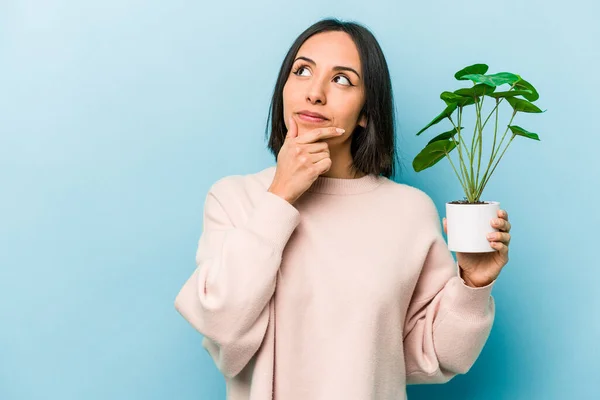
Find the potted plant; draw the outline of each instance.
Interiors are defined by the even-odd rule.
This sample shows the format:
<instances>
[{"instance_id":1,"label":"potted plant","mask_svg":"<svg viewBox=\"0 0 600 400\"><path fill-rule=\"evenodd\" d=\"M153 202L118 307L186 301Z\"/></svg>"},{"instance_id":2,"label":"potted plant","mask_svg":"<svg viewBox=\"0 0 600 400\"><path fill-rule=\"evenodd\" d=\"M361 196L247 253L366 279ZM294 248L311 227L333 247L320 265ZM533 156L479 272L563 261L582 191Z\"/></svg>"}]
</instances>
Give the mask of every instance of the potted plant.
<instances>
[{"instance_id":1,"label":"potted plant","mask_svg":"<svg viewBox=\"0 0 600 400\"><path fill-rule=\"evenodd\" d=\"M498 230L491 227L490 222L496 216L501 204L497 201L480 201L482 193L491 176L506 150L515 137L519 136L540 141L538 135L512 123L517 113L544 113L533 102L540 98L534 86L516 74L505 72L486 75L489 67L485 64L473 64L457 72L454 76L459 81L472 81L474 86L456 90L452 92L445 91L439 96L446 104L446 108L428 124L416 134L418 136L429 128L446 119L454 126L451 130L441 133L429 141L425 147L413 160L413 169L417 172L430 168L443 158L448 158L463 188L466 197L462 200L457 200L446 203L448 246L451 251L464 252L495 252L486 238L487 233ZM495 123L490 161L487 166L481 164L483 132L491 116L495 114ZM475 111L475 125L469 149L463 135L463 110L471 106ZM499 105L505 101L512 109L512 115L500 140L497 145ZM486 97L493 100L494 106L486 118L482 118L483 104ZM458 171L450 156L456 147L459 164ZM499 151L509 130L511 134L505 148ZM509 85L508 90L496 91L501 85ZM481 167L485 167L485 171L480 178Z\"/></svg>"}]
</instances>

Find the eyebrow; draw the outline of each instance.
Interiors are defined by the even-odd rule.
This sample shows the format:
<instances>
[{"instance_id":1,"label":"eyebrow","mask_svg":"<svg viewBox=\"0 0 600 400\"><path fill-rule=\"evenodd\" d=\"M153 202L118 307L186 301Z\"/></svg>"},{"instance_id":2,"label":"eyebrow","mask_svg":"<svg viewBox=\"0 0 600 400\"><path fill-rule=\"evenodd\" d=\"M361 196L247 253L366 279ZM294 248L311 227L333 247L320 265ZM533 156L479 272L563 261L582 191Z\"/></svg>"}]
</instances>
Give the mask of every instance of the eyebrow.
<instances>
[{"instance_id":1,"label":"eyebrow","mask_svg":"<svg viewBox=\"0 0 600 400\"><path fill-rule=\"evenodd\" d=\"M335 71L350 71L356 74L359 78L360 80L360 74L354 69L350 67L344 66L334 66L332 69ZM313 64L316 65L316 62L308 57L301 56L294 59L294 64L296 61L301 59Z\"/></svg>"}]
</instances>

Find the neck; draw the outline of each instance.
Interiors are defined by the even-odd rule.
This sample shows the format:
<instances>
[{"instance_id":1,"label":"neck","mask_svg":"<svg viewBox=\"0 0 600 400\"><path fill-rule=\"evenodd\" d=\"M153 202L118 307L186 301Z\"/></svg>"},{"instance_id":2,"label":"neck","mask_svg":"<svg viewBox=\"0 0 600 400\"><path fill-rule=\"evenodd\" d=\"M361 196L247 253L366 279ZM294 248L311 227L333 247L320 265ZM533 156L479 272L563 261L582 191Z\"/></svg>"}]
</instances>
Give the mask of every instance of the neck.
<instances>
[{"instance_id":1,"label":"neck","mask_svg":"<svg viewBox=\"0 0 600 400\"><path fill-rule=\"evenodd\" d=\"M356 169L353 165L350 149L350 140L345 141L347 142L342 143L340 147L336 148L330 147L330 157L332 161L332 165L328 171L320 175L324 177L348 179L354 179L363 177L366 174Z\"/></svg>"}]
</instances>

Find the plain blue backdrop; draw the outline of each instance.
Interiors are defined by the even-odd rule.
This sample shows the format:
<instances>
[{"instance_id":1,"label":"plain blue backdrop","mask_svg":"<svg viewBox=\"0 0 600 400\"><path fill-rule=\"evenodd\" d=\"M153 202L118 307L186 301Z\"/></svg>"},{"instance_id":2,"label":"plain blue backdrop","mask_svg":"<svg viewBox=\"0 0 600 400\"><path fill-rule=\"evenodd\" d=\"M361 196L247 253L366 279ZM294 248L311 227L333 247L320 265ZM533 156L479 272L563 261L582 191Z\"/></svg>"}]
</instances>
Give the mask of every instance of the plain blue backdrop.
<instances>
[{"instance_id":1,"label":"plain blue backdrop","mask_svg":"<svg viewBox=\"0 0 600 400\"><path fill-rule=\"evenodd\" d=\"M600 7L596 1L372 1L230 2L112 0L2 1L0 7L0 400L225 399L224 380L201 345L201 336L176 312L173 303L179 289L195 268L194 257L201 229L203 200L210 185L224 175L252 173L275 163L263 139L268 107L280 63L297 34L324 16L361 22L376 35L388 60L396 103L401 170L393 179L424 189L434 200L443 217L446 202L463 198L462 189L447 159L418 175L411 168L412 159L445 124L418 137L414 134L444 108L439 93L467 86L452 75L467 64L488 63L491 73L505 71L518 73L538 87L543 114L519 114L514 122L540 135L541 142L518 137L512 142L481 198L499 201L513 223L510 260L493 290L498 312L490 339L471 371L444 385L409 386L409 399L600 399L600 317L598 243L599 134L596 120L599 111Z\"/></svg>"}]
</instances>

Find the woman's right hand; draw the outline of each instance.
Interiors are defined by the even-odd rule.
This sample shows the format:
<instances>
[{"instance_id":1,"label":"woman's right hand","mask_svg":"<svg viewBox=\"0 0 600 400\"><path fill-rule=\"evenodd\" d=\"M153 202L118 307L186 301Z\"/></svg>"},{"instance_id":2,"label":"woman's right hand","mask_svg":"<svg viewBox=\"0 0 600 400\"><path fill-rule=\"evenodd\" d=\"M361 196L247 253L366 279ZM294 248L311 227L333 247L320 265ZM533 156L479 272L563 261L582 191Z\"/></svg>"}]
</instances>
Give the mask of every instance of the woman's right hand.
<instances>
[{"instance_id":1,"label":"woman's right hand","mask_svg":"<svg viewBox=\"0 0 600 400\"><path fill-rule=\"evenodd\" d=\"M276 171L273 181L268 190L293 204L312 184L320 175L328 171L331 166L331 161L328 143L319 140L340 136L344 133L344 129L333 127L316 128L298 137L298 128L294 119L290 117L288 123L288 131L283 145L278 153Z\"/></svg>"}]
</instances>

